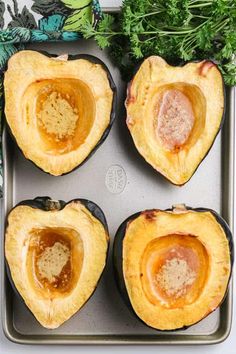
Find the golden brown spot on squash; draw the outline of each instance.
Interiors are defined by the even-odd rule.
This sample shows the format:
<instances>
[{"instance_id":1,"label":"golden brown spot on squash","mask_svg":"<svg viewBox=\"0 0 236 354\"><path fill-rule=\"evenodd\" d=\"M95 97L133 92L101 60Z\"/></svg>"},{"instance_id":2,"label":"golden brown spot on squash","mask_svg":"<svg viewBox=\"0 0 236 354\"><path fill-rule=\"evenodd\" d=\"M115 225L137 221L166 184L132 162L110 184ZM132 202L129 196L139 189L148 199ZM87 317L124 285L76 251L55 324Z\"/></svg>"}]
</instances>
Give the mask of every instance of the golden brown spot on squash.
<instances>
[{"instance_id":1,"label":"golden brown spot on squash","mask_svg":"<svg viewBox=\"0 0 236 354\"><path fill-rule=\"evenodd\" d=\"M156 215L155 211L153 210L149 210L145 211L142 213L145 217L147 220L151 221L155 219Z\"/></svg>"},{"instance_id":2,"label":"golden brown spot on squash","mask_svg":"<svg viewBox=\"0 0 236 354\"><path fill-rule=\"evenodd\" d=\"M227 267L223 267L224 273L226 276L228 274L229 270Z\"/></svg>"},{"instance_id":3,"label":"golden brown spot on squash","mask_svg":"<svg viewBox=\"0 0 236 354\"><path fill-rule=\"evenodd\" d=\"M127 107L130 103L134 103L135 101L135 97L131 92L132 80L128 85L127 92L126 105Z\"/></svg>"},{"instance_id":4,"label":"golden brown spot on squash","mask_svg":"<svg viewBox=\"0 0 236 354\"><path fill-rule=\"evenodd\" d=\"M127 116L126 121L127 126L129 126L129 127L133 126L135 122L134 121L130 116Z\"/></svg>"},{"instance_id":5,"label":"golden brown spot on squash","mask_svg":"<svg viewBox=\"0 0 236 354\"><path fill-rule=\"evenodd\" d=\"M212 67L216 66L213 62L209 61L203 61L199 67L199 75L200 75L204 77L206 77L208 73L208 72Z\"/></svg>"}]
</instances>

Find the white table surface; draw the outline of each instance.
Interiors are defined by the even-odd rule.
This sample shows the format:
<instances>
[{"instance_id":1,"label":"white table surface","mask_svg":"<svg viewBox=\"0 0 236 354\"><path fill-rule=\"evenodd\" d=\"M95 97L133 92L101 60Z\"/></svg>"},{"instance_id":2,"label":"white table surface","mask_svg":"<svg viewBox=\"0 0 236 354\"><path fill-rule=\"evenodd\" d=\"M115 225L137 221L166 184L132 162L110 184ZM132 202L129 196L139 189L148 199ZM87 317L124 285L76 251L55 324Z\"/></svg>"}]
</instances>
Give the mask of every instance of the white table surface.
<instances>
[{"instance_id":1,"label":"white table surface","mask_svg":"<svg viewBox=\"0 0 236 354\"><path fill-rule=\"evenodd\" d=\"M47 352L50 351L50 354L56 353L57 354L64 353L68 354L73 353L93 354L94 353L98 354L115 353L129 354L133 353L137 354L150 353L154 353L158 352L162 354L192 354L196 353L207 354L236 354L236 311L234 310L231 334L226 341L220 344L208 346L49 346L32 346L20 345L12 343L6 339L1 328L0 331L0 354L17 353L32 353L37 354L43 351ZM101 5L105 7L119 6L122 1L120 0L100 0ZM234 276L234 293L236 293L236 280ZM236 230L236 221L234 229Z\"/></svg>"}]
</instances>

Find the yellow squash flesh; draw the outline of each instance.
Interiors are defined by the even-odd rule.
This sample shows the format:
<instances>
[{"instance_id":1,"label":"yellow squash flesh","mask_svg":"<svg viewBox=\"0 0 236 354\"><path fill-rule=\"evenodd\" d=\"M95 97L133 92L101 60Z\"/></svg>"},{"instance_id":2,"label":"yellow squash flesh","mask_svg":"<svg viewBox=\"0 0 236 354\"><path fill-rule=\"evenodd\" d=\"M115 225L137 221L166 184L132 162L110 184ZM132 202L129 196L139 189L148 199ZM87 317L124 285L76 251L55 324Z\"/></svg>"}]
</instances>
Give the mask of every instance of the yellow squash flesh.
<instances>
[{"instance_id":1,"label":"yellow squash flesh","mask_svg":"<svg viewBox=\"0 0 236 354\"><path fill-rule=\"evenodd\" d=\"M123 241L122 260L124 281L130 302L137 316L149 326L161 330L171 330L189 326L201 320L218 307L225 295L227 288L231 270L229 243L224 230L209 211L199 212L192 210L177 209L170 211L155 210L144 212L128 223Z\"/></svg>"},{"instance_id":2,"label":"yellow squash flesh","mask_svg":"<svg viewBox=\"0 0 236 354\"><path fill-rule=\"evenodd\" d=\"M108 246L108 235L102 223L92 215L90 211L81 203L72 201L61 210L46 211L23 205L18 206L11 211L9 215L5 238L5 254L9 267L12 281L25 303L42 326L52 329L61 325L79 310L94 292L105 265Z\"/></svg>"},{"instance_id":3,"label":"yellow squash flesh","mask_svg":"<svg viewBox=\"0 0 236 354\"><path fill-rule=\"evenodd\" d=\"M5 94L5 113L8 124L19 147L23 152L25 156L46 172L56 176L68 173L84 161L99 142L104 132L110 124L113 98L113 92L110 86L107 72L101 65L85 59L68 60L66 56L55 58L48 57L35 51L19 51L10 58L4 80Z\"/></svg>"},{"instance_id":4,"label":"yellow squash flesh","mask_svg":"<svg viewBox=\"0 0 236 354\"><path fill-rule=\"evenodd\" d=\"M221 74L216 65L209 61L195 62L189 63L181 67L174 67L169 65L161 58L157 56L151 56L143 62L130 84L128 89L126 102L127 118L127 124L137 149L147 162L174 184L181 185L187 182L191 177L209 150L221 126L224 110L224 87ZM164 93L171 90L175 90L180 94L188 101L192 108L194 119L194 123L189 135L183 143L175 149L168 149L160 138L157 133L158 115L160 108L160 104Z\"/></svg>"}]
</instances>

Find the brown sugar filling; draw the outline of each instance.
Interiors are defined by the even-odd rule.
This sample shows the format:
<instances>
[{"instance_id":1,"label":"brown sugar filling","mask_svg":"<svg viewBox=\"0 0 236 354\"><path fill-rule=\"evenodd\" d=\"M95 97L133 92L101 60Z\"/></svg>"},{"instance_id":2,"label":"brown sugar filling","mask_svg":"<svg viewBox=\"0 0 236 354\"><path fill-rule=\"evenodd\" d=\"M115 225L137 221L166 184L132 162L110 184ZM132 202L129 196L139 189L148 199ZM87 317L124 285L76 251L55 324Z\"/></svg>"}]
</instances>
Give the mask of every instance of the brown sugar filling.
<instances>
[{"instance_id":1,"label":"brown sugar filling","mask_svg":"<svg viewBox=\"0 0 236 354\"><path fill-rule=\"evenodd\" d=\"M169 296L173 296L177 298L182 296L187 292L187 287L192 285L196 278L196 271L192 270L185 259L180 259L176 257L166 261L159 271L156 276L156 285L161 287L165 293Z\"/></svg>"},{"instance_id":2,"label":"brown sugar filling","mask_svg":"<svg viewBox=\"0 0 236 354\"><path fill-rule=\"evenodd\" d=\"M157 121L157 134L162 143L166 149L170 150L174 150L180 147L185 144L189 137L193 128L195 119L193 110L192 105L188 97L183 93L179 90L175 89L168 89L163 93L159 103L159 107Z\"/></svg>"},{"instance_id":3,"label":"brown sugar filling","mask_svg":"<svg viewBox=\"0 0 236 354\"><path fill-rule=\"evenodd\" d=\"M42 150L49 155L61 155L75 150L83 144L90 133L93 126L96 113L95 102L93 94L87 84L78 79L66 78L56 78L54 79L48 79L38 80L29 85L24 94L23 100L24 120L27 125L36 127L40 141Z\"/></svg>"},{"instance_id":4,"label":"brown sugar filling","mask_svg":"<svg viewBox=\"0 0 236 354\"><path fill-rule=\"evenodd\" d=\"M178 308L194 302L199 296L206 282L208 274L209 261L207 251L202 243L195 236L189 235L177 235L168 235L154 239L147 246L144 252L140 266L140 274L142 286L146 296L150 302L154 304L161 303L161 305L170 308Z\"/></svg>"},{"instance_id":5,"label":"brown sugar filling","mask_svg":"<svg viewBox=\"0 0 236 354\"><path fill-rule=\"evenodd\" d=\"M42 103L41 111L39 111L38 115L39 121L39 125L49 134L54 134L56 141L58 141L67 137L71 137L75 134L76 126L78 119L78 109L70 105L69 98L69 94L65 98L59 93L54 91L50 93L46 99Z\"/></svg>"},{"instance_id":6,"label":"brown sugar filling","mask_svg":"<svg viewBox=\"0 0 236 354\"><path fill-rule=\"evenodd\" d=\"M62 295L72 290L78 279L82 268L84 254L82 241L79 235L75 230L64 228L47 228L43 229L33 229L30 236L29 249L27 259L27 267L30 280L37 291L47 292L49 297L53 293L53 297Z\"/></svg>"}]
</instances>

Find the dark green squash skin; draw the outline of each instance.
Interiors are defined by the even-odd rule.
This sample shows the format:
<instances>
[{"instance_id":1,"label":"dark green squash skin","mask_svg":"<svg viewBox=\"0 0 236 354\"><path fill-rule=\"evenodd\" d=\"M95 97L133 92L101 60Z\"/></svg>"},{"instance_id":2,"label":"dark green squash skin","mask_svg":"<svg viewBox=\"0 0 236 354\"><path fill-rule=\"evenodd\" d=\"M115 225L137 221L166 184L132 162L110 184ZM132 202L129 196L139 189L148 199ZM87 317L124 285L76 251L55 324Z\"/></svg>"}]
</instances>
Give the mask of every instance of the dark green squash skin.
<instances>
[{"instance_id":1,"label":"dark green squash skin","mask_svg":"<svg viewBox=\"0 0 236 354\"><path fill-rule=\"evenodd\" d=\"M216 139L220 132L223 127L226 117L226 87L224 81L223 76L217 65L214 61L210 60L205 60L211 62L217 67L217 69L221 76L222 80L222 85L224 100L224 107L220 123L218 130L212 140L212 142L208 150L205 154L202 159L196 167L192 174L187 181L181 184L176 184L174 183L167 177L163 175L152 166L139 152L134 144L136 150L138 154L140 154L148 166L152 168L158 173L160 174L168 181L172 184L179 187L184 186L193 176L198 169L201 164L208 155ZM134 71L133 77L131 80L127 85L127 91L126 100L129 100L130 95L130 91L133 79L134 79L139 69L143 62L142 60L142 62L138 64ZM195 61L191 61L183 62L175 66L182 67L186 65L186 64L193 63L197 63L202 61L204 60L193 60ZM129 132L132 140L133 140L131 133ZM144 60L145 60L149 58L145 58Z\"/></svg>"},{"instance_id":2,"label":"dark green squash skin","mask_svg":"<svg viewBox=\"0 0 236 354\"><path fill-rule=\"evenodd\" d=\"M105 264L104 268L101 274L93 291L87 300L78 311L87 303L94 293L101 279L106 266L109 252L109 248L110 242L108 227L106 219L104 214L102 210L98 205L91 201L86 199L79 199L79 198L71 200L68 202L61 200L54 200L47 196L37 197L34 199L25 200L20 202L13 208L11 210L8 215L10 214L12 210L19 206L23 205L31 207L36 209L40 209L44 211L57 210L61 210L68 204L72 202L78 202L82 204L90 211L92 215L102 223L107 234L108 239L107 240L107 250ZM24 305L28 311L32 312L25 303L23 299L17 289L11 276L10 268L5 257L5 264L7 276L12 288L17 296ZM8 225L8 219L6 223L6 229ZM35 317L33 313L31 314ZM73 316L77 313L76 312Z\"/></svg>"},{"instance_id":3,"label":"dark green squash skin","mask_svg":"<svg viewBox=\"0 0 236 354\"><path fill-rule=\"evenodd\" d=\"M135 213L126 219L119 227L116 233L113 246L113 261L114 273L117 286L120 294L124 302L133 315L146 326L161 332L170 332L184 330L194 325L202 320L210 314L208 314L197 322L189 326L184 326L180 328L171 330L164 330L156 329L146 324L136 313L133 308L126 288L123 271L123 240L126 234L126 229L129 223L130 223L135 219L142 214L148 214L160 209L152 209ZM215 311L224 301L227 295L228 290L228 286L231 278L234 260L234 250L233 237L229 227L225 220L217 213L214 210L206 208L193 208L185 206L187 210L192 210L196 212L210 212L221 226L225 233L229 245L231 266L229 280L228 279L227 289L221 302L216 309L211 312L211 313ZM173 211L173 208L164 210L165 211Z\"/></svg>"},{"instance_id":4,"label":"dark green squash skin","mask_svg":"<svg viewBox=\"0 0 236 354\"><path fill-rule=\"evenodd\" d=\"M78 202L82 204L90 211L92 215L102 223L107 233L108 233L108 227L107 222L105 216L103 212L99 206L93 202L86 199L81 199L79 198L73 199L68 202L66 202L62 200L54 200L47 196L42 196L44 197L37 197L34 199L25 200L18 203L12 210L21 205L24 205L29 206L33 208L40 209L45 211L56 210L62 210L66 205L71 203L72 202Z\"/></svg>"},{"instance_id":5,"label":"dark green squash skin","mask_svg":"<svg viewBox=\"0 0 236 354\"><path fill-rule=\"evenodd\" d=\"M93 156L97 149L101 146L108 136L114 121L116 117L117 105L117 89L111 74L108 68L104 62L98 58L92 55L88 54L79 54L77 55L68 55L68 59L71 60L84 59L89 61L93 63L101 65L107 74L108 82L109 80L110 87L113 93L113 98L109 124L102 136L98 142L85 159L78 165L71 170L59 176L53 176L58 177L69 174L77 169L83 165L89 158ZM5 119L8 130L11 136L15 142L18 148L27 160L31 162L35 166L43 172L51 175L50 173L45 171L37 165L31 160L26 158L23 152L19 147L13 133L12 132L9 125L7 124L7 120ZM59 55L51 54L47 53L49 52L41 51L37 51L40 53L48 57L56 57Z\"/></svg>"}]
</instances>

